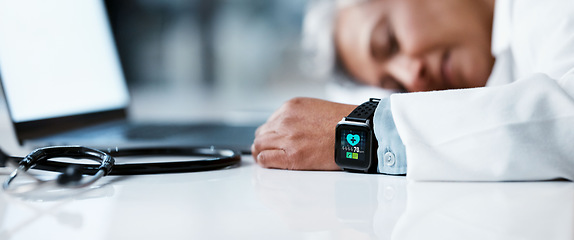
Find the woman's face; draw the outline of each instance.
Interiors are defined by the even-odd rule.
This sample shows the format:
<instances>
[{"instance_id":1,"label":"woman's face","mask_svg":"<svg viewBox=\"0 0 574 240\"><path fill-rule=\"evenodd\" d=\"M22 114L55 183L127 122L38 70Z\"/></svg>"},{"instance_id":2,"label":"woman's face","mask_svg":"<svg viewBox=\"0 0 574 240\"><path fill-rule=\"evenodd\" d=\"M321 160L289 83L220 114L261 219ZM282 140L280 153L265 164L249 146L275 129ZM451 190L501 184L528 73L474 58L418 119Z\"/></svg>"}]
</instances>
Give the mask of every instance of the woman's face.
<instances>
[{"instance_id":1,"label":"woman's face","mask_svg":"<svg viewBox=\"0 0 574 240\"><path fill-rule=\"evenodd\" d=\"M335 27L335 42L339 58L350 74L365 84L391 89L399 89L411 92L476 87L484 86L492 69L494 62L490 49L494 0L372 0L345 8L339 11Z\"/></svg>"}]
</instances>

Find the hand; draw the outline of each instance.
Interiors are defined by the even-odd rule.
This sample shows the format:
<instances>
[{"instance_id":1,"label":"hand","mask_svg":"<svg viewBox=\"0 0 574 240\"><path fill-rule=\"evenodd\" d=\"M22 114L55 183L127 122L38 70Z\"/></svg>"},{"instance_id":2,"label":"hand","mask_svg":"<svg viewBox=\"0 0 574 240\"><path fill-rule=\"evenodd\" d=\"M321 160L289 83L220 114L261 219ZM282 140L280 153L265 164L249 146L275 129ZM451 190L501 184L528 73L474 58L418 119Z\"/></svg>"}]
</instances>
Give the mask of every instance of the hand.
<instances>
[{"instance_id":1,"label":"hand","mask_svg":"<svg viewBox=\"0 0 574 240\"><path fill-rule=\"evenodd\" d=\"M317 99L305 98L295 98L288 101L271 116L268 121L257 129L252 147L252 153L256 162L263 167L294 170L340 170L334 160L335 130L337 123L357 106L335 103Z\"/></svg>"}]
</instances>

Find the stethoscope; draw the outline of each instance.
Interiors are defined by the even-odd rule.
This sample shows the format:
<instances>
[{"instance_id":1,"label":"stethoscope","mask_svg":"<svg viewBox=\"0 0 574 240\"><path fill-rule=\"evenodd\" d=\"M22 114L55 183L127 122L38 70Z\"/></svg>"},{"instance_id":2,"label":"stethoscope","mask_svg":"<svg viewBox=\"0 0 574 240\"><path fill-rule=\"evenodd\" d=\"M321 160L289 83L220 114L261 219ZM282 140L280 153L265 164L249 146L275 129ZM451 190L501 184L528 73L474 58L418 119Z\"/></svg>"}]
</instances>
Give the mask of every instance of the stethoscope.
<instances>
[{"instance_id":1,"label":"stethoscope","mask_svg":"<svg viewBox=\"0 0 574 240\"><path fill-rule=\"evenodd\" d=\"M105 151L81 146L52 146L35 149L25 157L18 157L10 156L0 150L0 166L4 167L8 164L15 165L16 169L12 172L3 184L3 189L7 192L26 192L42 186L56 186L70 188L82 188L90 185L107 175L133 175L190 172L220 169L240 163L240 153L229 149L219 149L212 147L158 147L128 148L124 149L116 148ZM128 163L116 164L114 157L125 157L127 156L183 156L193 158L201 158L187 161L136 163ZM28 172L31 168L41 170L60 172L59 176L52 180L44 180ZM32 184L25 184L13 187L12 181L21 173L28 176L35 180ZM100 164L92 164L70 163L50 160L54 158L66 158L91 160ZM84 175L92 175L88 177Z\"/></svg>"}]
</instances>

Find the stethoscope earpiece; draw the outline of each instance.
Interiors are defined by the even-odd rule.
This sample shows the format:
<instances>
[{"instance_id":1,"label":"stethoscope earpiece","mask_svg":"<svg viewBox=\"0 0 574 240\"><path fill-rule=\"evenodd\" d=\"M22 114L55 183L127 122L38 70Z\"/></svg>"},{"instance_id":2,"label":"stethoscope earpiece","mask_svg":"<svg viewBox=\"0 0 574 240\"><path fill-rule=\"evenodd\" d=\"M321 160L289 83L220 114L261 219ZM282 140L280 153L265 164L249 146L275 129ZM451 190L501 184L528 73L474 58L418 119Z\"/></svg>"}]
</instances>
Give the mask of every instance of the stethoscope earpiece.
<instances>
[{"instance_id":1,"label":"stethoscope earpiece","mask_svg":"<svg viewBox=\"0 0 574 240\"><path fill-rule=\"evenodd\" d=\"M72 183L79 183L82 178L83 172L81 168L75 165L69 165L65 170L65 171L60 174L57 179L57 184L60 185L68 185Z\"/></svg>"}]
</instances>

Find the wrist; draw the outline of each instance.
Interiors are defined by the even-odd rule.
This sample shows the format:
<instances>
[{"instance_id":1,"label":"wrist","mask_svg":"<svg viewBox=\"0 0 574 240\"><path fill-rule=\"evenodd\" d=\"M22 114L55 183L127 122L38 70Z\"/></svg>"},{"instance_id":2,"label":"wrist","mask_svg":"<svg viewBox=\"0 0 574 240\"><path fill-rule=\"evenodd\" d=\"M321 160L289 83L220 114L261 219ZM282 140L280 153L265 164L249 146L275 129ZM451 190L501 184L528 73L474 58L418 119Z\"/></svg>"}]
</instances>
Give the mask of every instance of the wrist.
<instances>
[{"instance_id":1,"label":"wrist","mask_svg":"<svg viewBox=\"0 0 574 240\"><path fill-rule=\"evenodd\" d=\"M338 166L347 171L358 172L376 172L378 163L377 158L377 141L373 132L372 123L373 115L380 100L372 98L369 101L362 104L356 108L346 117L341 120L337 125L335 133L335 161Z\"/></svg>"},{"instance_id":2,"label":"wrist","mask_svg":"<svg viewBox=\"0 0 574 240\"><path fill-rule=\"evenodd\" d=\"M399 135L393 120L390 104L390 98L384 99L370 99L370 101L362 104L350 113L350 114L337 124L335 138L335 163L344 170L353 172L380 173L392 175L405 175L407 168L405 147Z\"/></svg>"}]
</instances>

